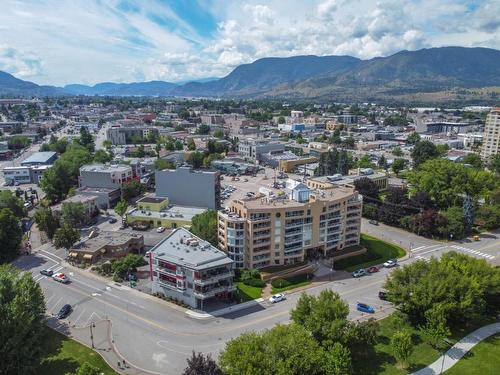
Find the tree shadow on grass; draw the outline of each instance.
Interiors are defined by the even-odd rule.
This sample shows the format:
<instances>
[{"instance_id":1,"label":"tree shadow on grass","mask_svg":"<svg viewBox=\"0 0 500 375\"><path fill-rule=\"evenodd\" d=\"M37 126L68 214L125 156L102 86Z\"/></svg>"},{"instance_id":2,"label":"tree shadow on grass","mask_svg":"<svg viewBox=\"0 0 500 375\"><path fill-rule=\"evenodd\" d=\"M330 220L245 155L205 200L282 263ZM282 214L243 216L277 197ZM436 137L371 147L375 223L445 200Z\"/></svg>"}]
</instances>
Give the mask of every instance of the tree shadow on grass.
<instances>
[{"instance_id":1,"label":"tree shadow on grass","mask_svg":"<svg viewBox=\"0 0 500 375\"><path fill-rule=\"evenodd\" d=\"M384 370L384 365L394 365L395 361L393 357L387 353L383 352L377 352L373 346L369 346L361 353L354 353L352 357L353 374L374 375L381 374ZM379 337L379 341L383 337Z\"/></svg>"},{"instance_id":2,"label":"tree shadow on grass","mask_svg":"<svg viewBox=\"0 0 500 375\"><path fill-rule=\"evenodd\" d=\"M39 367L37 371L37 375L48 375L72 373L78 370L79 364L76 360L71 358L59 357L61 353L66 337L60 333L55 331L49 327L45 327L44 338L44 342L42 348L42 359Z\"/></svg>"}]
</instances>

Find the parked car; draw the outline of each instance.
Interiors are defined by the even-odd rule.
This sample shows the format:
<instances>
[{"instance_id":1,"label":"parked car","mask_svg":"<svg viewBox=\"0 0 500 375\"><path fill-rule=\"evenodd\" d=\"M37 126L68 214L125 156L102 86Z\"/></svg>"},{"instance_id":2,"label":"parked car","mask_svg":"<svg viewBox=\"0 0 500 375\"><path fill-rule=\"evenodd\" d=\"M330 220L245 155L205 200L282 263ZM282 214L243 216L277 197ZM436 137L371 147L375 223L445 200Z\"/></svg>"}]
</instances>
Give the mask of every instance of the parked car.
<instances>
[{"instance_id":1,"label":"parked car","mask_svg":"<svg viewBox=\"0 0 500 375\"><path fill-rule=\"evenodd\" d=\"M282 301L286 299L285 294L281 293L273 295L269 298L269 302L272 303L276 303Z\"/></svg>"},{"instance_id":2,"label":"parked car","mask_svg":"<svg viewBox=\"0 0 500 375\"><path fill-rule=\"evenodd\" d=\"M65 304L60 310L57 315L57 318L60 319L64 319L68 316L69 316L72 311L72 309L71 305L67 304Z\"/></svg>"},{"instance_id":3,"label":"parked car","mask_svg":"<svg viewBox=\"0 0 500 375\"><path fill-rule=\"evenodd\" d=\"M374 273L379 272L379 268L376 266L372 266L368 268L367 271L369 273Z\"/></svg>"},{"instance_id":4,"label":"parked car","mask_svg":"<svg viewBox=\"0 0 500 375\"><path fill-rule=\"evenodd\" d=\"M379 291L378 294L379 299L383 300L385 300L383 301L388 300L388 293L385 291Z\"/></svg>"},{"instance_id":5,"label":"parked car","mask_svg":"<svg viewBox=\"0 0 500 375\"><path fill-rule=\"evenodd\" d=\"M384 262L383 266L386 268L391 268L397 266L397 260L395 259L391 259L389 260L385 262Z\"/></svg>"},{"instance_id":6,"label":"parked car","mask_svg":"<svg viewBox=\"0 0 500 375\"><path fill-rule=\"evenodd\" d=\"M369 223L373 225L378 225L378 221L376 220L369 220Z\"/></svg>"},{"instance_id":7,"label":"parked car","mask_svg":"<svg viewBox=\"0 0 500 375\"><path fill-rule=\"evenodd\" d=\"M374 308L364 303L357 303L357 310L363 312L372 314L375 312Z\"/></svg>"},{"instance_id":8,"label":"parked car","mask_svg":"<svg viewBox=\"0 0 500 375\"><path fill-rule=\"evenodd\" d=\"M156 233L161 233L165 231L165 228L161 226L159 227L158 227L156 231L158 232Z\"/></svg>"},{"instance_id":9,"label":"parked car","mask_svg":"<svg viewBox=\"0 0 500 375\"><path fill-rule=\"evenodd\" d=\"M355 271L352 274L352 276L356 278L361 277L367 275L367 273L365 269L359 269Z\"/></svg>"},{"instance_id":10,"label":"parked car","mask_svg":"<svg viewBox=\"0 0 500 375\"><path fill-rule=\"evenodd\" d=\"M115 218L111 218L107 221L111 224L113 224L117 222L117 219Z\"/></svg>"},{"instance_id":11,"label":"parked car","mask_svg":"<svg viewBox=\"0 0 500 375\"><path fill-rule=\"evenodd\" d=\"M69 282L69 277L63 273L55 273L57 274L53 274L52 278L56 281L63 283L65 283L64 284Z\"/></svg>"},{"instance_id":12,"label":"parked car","mask_svg":"<svg viewBox=\"0 0 500 375\"><path fill-rule=\"evenodd\" d=\"M40 274L51 277L53 275L53 271L52 270L42 269L40 272Z\"/></svg>"}]
</instances>

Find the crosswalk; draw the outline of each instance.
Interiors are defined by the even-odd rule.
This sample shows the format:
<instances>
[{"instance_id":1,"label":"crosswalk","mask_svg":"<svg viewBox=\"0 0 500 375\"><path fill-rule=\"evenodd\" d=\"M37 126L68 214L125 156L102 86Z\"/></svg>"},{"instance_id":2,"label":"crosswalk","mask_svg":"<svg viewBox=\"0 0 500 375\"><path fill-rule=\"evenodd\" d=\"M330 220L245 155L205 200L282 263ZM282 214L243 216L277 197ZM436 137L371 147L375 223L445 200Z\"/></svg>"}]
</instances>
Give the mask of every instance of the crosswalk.
<instances>
[{"instance_id":1,"label":"crosswalk","mask_svg":"<svg viewBox=\"0 0 500 375\"><path fill-rule=\"evenodd\" d=\"M489 254L476 250L465 247L460 245L434 244L435 245L424 245L414 248L411 252L411 256L417 260L428 261L433 254L439 251L448 250L453 250L467 253L472 256L484 258L490 260L497 258L493 255Z\"/></svg>"},{"instance_id":2,"label":"crosswalk","mask_svg":"<svg viewBox=\"0 0 500 375\"><path fill-rule=\"evenodd\" d=\"M487 259L494 259L495 257L495 256L488 254L475 250L467 248L462 246L456 245L449 246L454 249L464 251L475 255L478 256L483 257Z\"/></svg>"}]
</instances>

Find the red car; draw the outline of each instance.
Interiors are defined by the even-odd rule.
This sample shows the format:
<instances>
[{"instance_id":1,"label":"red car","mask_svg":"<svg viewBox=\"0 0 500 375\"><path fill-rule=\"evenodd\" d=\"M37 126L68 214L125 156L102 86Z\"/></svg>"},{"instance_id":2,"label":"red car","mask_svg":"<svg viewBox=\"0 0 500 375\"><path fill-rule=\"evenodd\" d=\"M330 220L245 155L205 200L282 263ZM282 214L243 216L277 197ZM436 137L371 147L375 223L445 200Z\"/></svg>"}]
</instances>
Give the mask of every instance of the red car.
<instances>
[{"instance_id":1,"label":"red car","mask_svg":"<svg viewBox=\"0 0 500 375\"><path fill-rule=\"evenodd\" d=\"M375 266L371 266L373 267L369 267L367 270L368 273L374 273L379 271L379 268Z\"/></svg>"}]
</instances>

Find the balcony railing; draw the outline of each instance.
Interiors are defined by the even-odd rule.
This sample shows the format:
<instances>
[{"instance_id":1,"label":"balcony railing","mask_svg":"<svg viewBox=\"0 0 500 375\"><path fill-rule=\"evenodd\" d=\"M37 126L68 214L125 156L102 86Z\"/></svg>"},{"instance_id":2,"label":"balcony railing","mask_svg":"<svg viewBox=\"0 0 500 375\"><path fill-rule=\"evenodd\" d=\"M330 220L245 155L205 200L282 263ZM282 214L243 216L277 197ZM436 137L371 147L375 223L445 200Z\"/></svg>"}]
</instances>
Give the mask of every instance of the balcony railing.
<instances>
[{"instance_id":1,"label":"balcony railing","mask_svg":"<svg viewBox=\"0 0 500 375\"><path fill-rule=\"evenodd\" d=\"M234 271L231 270L231 271L217 275L199 279L194 279L194 283L197 285L206 285L214 283L219 281L220 280L225 279L230 277L234 277Z\"/></svg>"},{"instance_id":2,"label":"balcony railing","mask_svg":"<svg viewBox=\"0 0 500 375\"><path fill-rule=\"evenodd\" d=\"M228 286L224 286L217 288L215 288L205 292L199 291L194 291L194 296L201 299L205 299L210 298L221 292L231 292L236 290L236 288L233 284Z\"/></svg>"}]
</instances>

